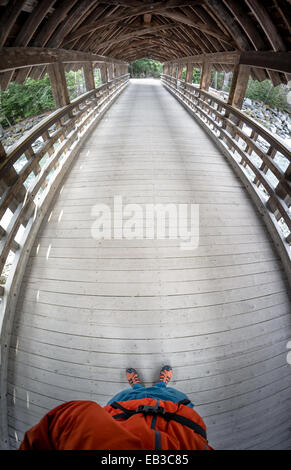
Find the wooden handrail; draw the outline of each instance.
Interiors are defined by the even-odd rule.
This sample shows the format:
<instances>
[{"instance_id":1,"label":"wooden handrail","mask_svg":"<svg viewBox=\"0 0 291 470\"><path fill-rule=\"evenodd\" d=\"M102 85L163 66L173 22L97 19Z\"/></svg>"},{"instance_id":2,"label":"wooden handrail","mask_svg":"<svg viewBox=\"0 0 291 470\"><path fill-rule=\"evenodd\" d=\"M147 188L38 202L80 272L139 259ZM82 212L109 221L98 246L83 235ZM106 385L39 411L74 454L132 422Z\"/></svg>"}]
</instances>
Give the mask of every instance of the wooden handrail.
<instances>
[{"instance_id":1,"label":"wooden handrail","mask_svg":"<svg viewBox=\"0 0 291 470\"><path fill-rule=\"evenodd\" d=\"M170 75L162 74L161 79L163 84L184 106L198 121L218 145L246 186L258 208L263 215L269 230L277 247L291 284L291 219L290 215L291 197L291 185L290 181L291 169L291 152L267 130L258 123L227 103L208 92L199 88L192 84L178 80ZM278 152L286 159L287 167L284 171L274 160ZM259 137L265 141L267 149L262 148L258 142ZM277 184L273 183L268 174L272 175L278 180ZM247 134L244 130L244 125L251 129L251 135ZM281 224L285 227L285 234L282 229ZM256 157L256 162L253 156L253 152ZM259 157L260 164L256 163Z\"/></svg>"},{"instance_id":2,"label":"wooden handrail","mask_svg":"<svg viewBox=\"0 0 291 470\"><path fill-rule=\"evenodd\" d=\"M23 244L22 240L17 243L15 239L20 226L32 228L34 224L29 224L35 210L41 207L45 198L41 195L41 203L36 202L36 197L49 188L53 188L54 174L60 173L72 146L81 139L80 134L97 120L99 114L105 110L112 101L122 90L129 80L129 73L109 81L75 99L69 104L55 111L33 128L31 132L15 144L0 163L0 178L2 192L0 202L0 220L9 208L12 213L12 217L6 230L1 229L0 252L0 272L2 272L10 252L16 252L22 248ZM24 154L28 160L18 173L14 166ZM38 138L43 138L43 143L34 152L33 145ZM27 180L34 173L34 178L28 188ZM41 167L40 162L46 154L47 160ZM55 143L59 143L58 149L54 148ZM29 237L29 232L26 231L25 237ZM3 295L3 289L0 289L0 295Z\"/></svg>"},{"instance_id":3,"label":"wooden handrail","mask_svg":"<svg viewBox=\"0 0 291 470\"><path fill-rule=\"evenodd\" d=\"M47 130L55 123L79 105L83 103L88 99L90 99L97 93L95 92L101 93L114 83L124 77L129 76L127 74L120 77L114 78L109 82L100 85L94 89L87 92L76 98L68 105L58 109L42 120L33 129L30 133L24 136L16 143L10 149L5 160L0 163L0 179L3 174L3 170L5 171L9 165L14 164L20 156L24 154L25 149L39 138Z\"/></svg>"},{"instance_id":4,"label":"wooden handrail","mask_svg":"<svg viewBox=\"0 0 291 470\"><path fill-rule=\"evenodd\" d=\"M200 94L213 101L214 101L237 117L246 124L253 129L256 129L259 134L281 153L286 154L286 158L288 158L291 162L291 155L289 150L279 141L265 128L258 123L253 119L246 115L241 111L231 106L221 99L217 98L211 93L201 89L192 84L184 82L181 82L181 86L185 86L189 89L193 89L196 93L198 90ZM161 77L171 81L172 83L176 83L177 79L169 75L163 74L162 73Z\"/></svg>"}]
</instances>

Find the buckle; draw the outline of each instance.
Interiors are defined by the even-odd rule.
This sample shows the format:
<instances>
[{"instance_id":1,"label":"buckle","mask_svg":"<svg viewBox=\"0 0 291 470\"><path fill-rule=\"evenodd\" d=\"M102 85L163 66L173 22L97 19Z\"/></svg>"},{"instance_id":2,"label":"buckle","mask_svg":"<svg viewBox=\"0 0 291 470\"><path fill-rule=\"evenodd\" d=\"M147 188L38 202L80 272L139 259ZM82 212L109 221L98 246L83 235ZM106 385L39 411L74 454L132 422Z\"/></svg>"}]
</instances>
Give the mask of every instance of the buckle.
<instances>
[{"instance_id":1,"label":"buckle","mask_svg":"<svg viewBox=\"0 0 291 470\"><path fill-rule=\"evenodd\" d=\"M163 415L165 414L165 410L163 407L159 406L140 405L136 410L137 413L141 413L140 412L144 414L157 415L155 414Z\"/></svg>"}]
</instances>

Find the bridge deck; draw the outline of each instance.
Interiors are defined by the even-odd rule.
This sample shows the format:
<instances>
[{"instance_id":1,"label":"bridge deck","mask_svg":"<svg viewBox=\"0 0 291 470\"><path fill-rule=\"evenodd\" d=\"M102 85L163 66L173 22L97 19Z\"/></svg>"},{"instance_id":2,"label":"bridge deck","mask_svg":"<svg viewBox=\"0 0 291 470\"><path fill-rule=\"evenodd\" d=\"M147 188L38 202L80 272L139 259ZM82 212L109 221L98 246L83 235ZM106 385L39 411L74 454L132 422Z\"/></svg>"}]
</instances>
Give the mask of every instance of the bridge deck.
<instances>
[{"instance_id":1,"label":"bridge deck","mask_svg":"<svg viewBox=\"0 0 291 470\"><path fill-rule=\"evenodd\" d=\"M169 362L174 368L174 386L187 393L208 425L209 442L216 448L291 448L291 374L286 359L286 345L291 336L291 318L284 272L265 227L240 181L210 139L177 101L155 80L132 80L129 86L101 121L83 147L39 233L24 277L14 325L9 364L9 425L11 447L17 447L25 430L37 422L45 412L62 402L75 399L89 399L104 404L113 394L126 387L125 367L138 368L146 386L157 380L160 366ZM124 203L195 203L200 205L200 241L198 249L191 251L180 250L176 240L94 240L90 233L95 216L90 214L92 206L98 203L112 204L113 195L122 195Z\"/></svg>"}]
</instances>

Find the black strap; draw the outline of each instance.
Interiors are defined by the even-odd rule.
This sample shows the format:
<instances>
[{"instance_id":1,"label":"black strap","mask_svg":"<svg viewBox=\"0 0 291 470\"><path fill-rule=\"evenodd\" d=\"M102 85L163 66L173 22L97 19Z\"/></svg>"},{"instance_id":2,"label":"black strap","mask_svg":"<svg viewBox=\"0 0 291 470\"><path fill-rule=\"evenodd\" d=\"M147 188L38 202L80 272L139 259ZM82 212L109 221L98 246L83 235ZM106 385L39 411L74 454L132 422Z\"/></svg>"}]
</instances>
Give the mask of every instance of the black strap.
<instances>
[{"instance_id":1,"label":"black strap","mask_svg":"<svg viewBox=\"0 0 291 470\"><path fill-rule=\"evenodd\" d=\"M158 415L167 421L171 421L172 420L182 425L190 428L196 433L200 435L207 440L207 435L204 429L198 424L196 422L189 419L176 413L166 412L164 408L160 406L154 405L156 406L141 405L135 410L126 409L116 401L110 405L115 409L119 409L123 411L123 413L113 416L114 419L120 419L118 418L128 419L132 416L139 413L147 414L152 415ZM185 403L179 403L179 405Z\"/></svg>"},{"instance_id":2,"label":"black strap","mask_svg":"<svg viewBox=\"0 0 291 470\"><path fill-rule=\"evenodd\" d=\"M187 405L191 403L191 401L187 399L183 399L179 401L178 404L179 405L183 404L181 405Z\"/></svg>"},{"instance_id":3,"label":"black strap","mask_svg":"<svg viewBox=\"0 0 291 470\"><path fill-rule=\"evenodd\" d=\"M172 420L178 422L178 423L190 428L196 433L200 435L205 439L207 440L207 435L205 430L198 424L196 422L189 419L185 417L175 413L167 413L162 417L167 421L168 421Z\"/></svg>"}]
</instances>

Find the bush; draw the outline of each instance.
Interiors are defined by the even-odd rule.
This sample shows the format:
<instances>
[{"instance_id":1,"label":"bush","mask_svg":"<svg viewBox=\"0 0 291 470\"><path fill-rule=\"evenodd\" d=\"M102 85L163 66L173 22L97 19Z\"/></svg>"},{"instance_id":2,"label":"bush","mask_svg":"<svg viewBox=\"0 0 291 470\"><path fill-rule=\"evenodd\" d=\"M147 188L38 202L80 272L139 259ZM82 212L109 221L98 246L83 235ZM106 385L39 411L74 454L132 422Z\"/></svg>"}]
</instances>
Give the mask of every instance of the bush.
<instances>
[{"instance_id":1,"label":"bush","mask_svg":"<svg viewBox=\"0 0 291 470\"><path fill-rule=\"evenodd\" d=\"M23 85L15 82L10 83L7 91L0 91L0 97L1 101L0 110L0 123L4 127L8 126L8 121L12 125L28 117L39 114L43 112L55 109L55 103L53 97L49 76L46 74L44 78L39 80L34 80L28 77ZM86 91L84 82L83 69L79 69L81 70L65 72L70 101ZM95 73L95 83L97 86L100 82L100 74Z\"/></svg>"},{"instance_id":2,"label":"bush","mask_svg":"<svg viewBox=\"0 0 291 470\"><path fill-rule=\"evenodd\" d=\"M277 107L285 109L290 111L290 107L287 102L287 90L285 86L281 85L274 87L271 80L265 80L261 82L254 80L250 77L248 85L245 96L247 98L260 101L272 107Z\"/></svg>"},{"instance_id":3,"label":"bush","mask_svg":"<svg viewBox=\"0 0 291 470\"><path fill-rule=\"evenodd\" d=\"M21 120L48 110L55 109L55 104L54 102L48 75L47 75L42 79L38 81L28 78L23 85L12 81L6 91L0 91L1 106L0 107L0 122L3 126L7 126L7 122L6 117L12 125L20 120Z\"/></svg>"}]
</instances>

